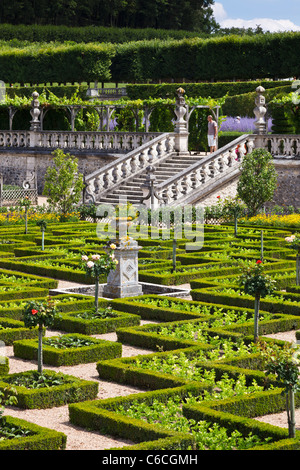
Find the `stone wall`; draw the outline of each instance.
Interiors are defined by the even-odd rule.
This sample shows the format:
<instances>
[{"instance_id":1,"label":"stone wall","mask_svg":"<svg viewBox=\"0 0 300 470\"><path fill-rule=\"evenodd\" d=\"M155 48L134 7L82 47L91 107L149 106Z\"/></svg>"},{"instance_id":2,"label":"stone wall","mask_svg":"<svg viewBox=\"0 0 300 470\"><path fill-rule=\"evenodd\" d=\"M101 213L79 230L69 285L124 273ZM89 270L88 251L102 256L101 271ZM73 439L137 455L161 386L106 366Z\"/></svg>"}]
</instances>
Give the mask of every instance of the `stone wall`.
<instances>
[{"instance_id":1,"label":"stone wall","mask_svg":"<svg viewBox=\"0 0 300 470\"><path fill-rule=\"evenodd\" d=\"M38 150L40 151L30 150L25 151L20 149L7 149L5 150L0 150L0 172L3 176L3 180L4 184L12 184L22 186L23 181L30 178L32 171L36 170L38 191L38 194L41 195L44 187L44 178L47 168L53 164L53 156L50 150L48 151ZM80 173L87 175L109 163L120 156L106 153L100 154L99 153L95 154L75 151L66 151L78 159L78 168Z\"/></svg>"},{"instance_id":2,"label":"stone wall","mask_svg":"<svg viewBox=\"0 0 300 470\"><path fill-rule=\"evenodd\" d=\"M277 171L278 175L278 184L277 189L274 195L274 204L283 205L289 206L290 204L296 208L300 208L300 160L275 159L275 167Z\"/></svg>"},{"instance_id":3,"label":"stone wall","mask_svg":"<svg viewBox=\"0 0 300 470\"><path fill-rule=\"evenodd\" d=\"M275 205L286 206L292 206L295 208L300 208L300 160L292 159L274 159L275 167L278 175L277 186L272 203L267 203L265 208L270 208ZM210 207L217 204L218 200L217 196L221 196L221 198L234 197L236 196L238 177L236 179L214 191L205 198L199 201L198 205Z\"/></svg>"}]
</instances>

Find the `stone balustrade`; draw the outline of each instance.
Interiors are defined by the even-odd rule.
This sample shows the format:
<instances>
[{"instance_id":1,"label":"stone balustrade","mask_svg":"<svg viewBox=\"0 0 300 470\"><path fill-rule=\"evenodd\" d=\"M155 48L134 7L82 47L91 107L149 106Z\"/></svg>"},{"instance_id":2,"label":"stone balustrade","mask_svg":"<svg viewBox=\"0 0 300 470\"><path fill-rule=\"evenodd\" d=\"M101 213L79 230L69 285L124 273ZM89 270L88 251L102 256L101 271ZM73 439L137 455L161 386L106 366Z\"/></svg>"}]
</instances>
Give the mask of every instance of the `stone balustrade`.
<instances>
[{"instance_id":1,"label":"stone balustrade","mask_svg":"<svg viewBox=\"0 0 300 470\"><path fill-rule=\"evenodd\" d=\"M289 158L300 157L300 135L274 134L267 134L263 136L260 136L261 142L261 147L266 149L276 158Z\"/></svg>"},{"instance_id":2,"label":"stone balustrade","mask_svg":"<svg viewBox=\"0 0 300 470\"><path fill-rule=\"evenodd\" d=\"M30 136L31 132L29 131L0 131L0 148L12 148L10 147L19 148L29 148L30 146Z\"/></svg>"},{"instance_id":3,"label":"stone balustrade","mask_svg":"<svg viewBox=\"0 0 300 470\"><path fill-rule=\"evenodd\" d=\"M122 152L127 152L137 148L162 134L158 133L141 132L137 133L123 132L96 132L88 131L84 132L58 131L0 131L0 148L25 148L52 149L60 148L67 150L107 151Z\"/></svg>"},{"instance_id":4,"label":"stone balustrade","mask_svg":"<svg viewBox=\"0 0 300 470\"><path fill-rule=\"evenodd\" d=\"M156 193L159 200L163 200L165 204L170 206L180 204L191 203L197 200L200 194L205 194L206 191L210 191L216 186L225 182L226 178L233 178L239 170L240 163L246 152L251 153L255 145L255 136L250 134L242 136L208 156L203 158L178 174L170 178L156 187Z\"/></svg>"},{"instance_id":5,"label":"stone balustrade","mask_svg":"<svg viewBox=\"0 0 300 470\"><path fill-rule=\"evenodd\" d=\"M171 133L166 133L160 135L136 149L126 154L115 161L87 176L85 180L86 185L86 200L90 198L96 203L99 199L115 189L122 183L144 172L151 165L162 161L175 151L175 134Z\"/></svg>"}]
</instances>

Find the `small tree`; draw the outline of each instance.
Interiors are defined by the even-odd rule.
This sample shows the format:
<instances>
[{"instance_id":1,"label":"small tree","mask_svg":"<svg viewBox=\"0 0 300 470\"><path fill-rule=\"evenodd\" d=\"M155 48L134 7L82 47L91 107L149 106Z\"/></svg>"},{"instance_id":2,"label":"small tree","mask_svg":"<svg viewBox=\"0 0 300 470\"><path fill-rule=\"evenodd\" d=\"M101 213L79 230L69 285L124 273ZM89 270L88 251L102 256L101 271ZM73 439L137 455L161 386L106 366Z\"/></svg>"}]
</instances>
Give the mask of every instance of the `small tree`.
<instances>
[{"instance_id":1,"label":"small tree","mask_svg":"<svg viewBox=\"0 0 300 470\"><path fill-rule=\"evenodd\" d=\"M284 389L283 393L286 395L286 408L288 421L289 437L294 439L296 434L295 427L295 403L294 394L300 390L299 371L299 364L300 362L298 358L299 353L299 349L288 343L285 343L283 347L275 344L269 347L265 342L260 345L263 359L265 360L266 374L275 374L279 381L283 383Z\"/></svg>"},{"instance_id":2,"label":"small tree","mask_svg":"<svg viewBox=\"0 0 300 470\"><path fill-rule=\"evenodd\" d=\"M241 164L241 173L237 187L237 195L243 200L247 207L250 216L255 216L263 207L265 203L272 200L277 184L277 174L274 165L272 161L273 157L268 151L259 148L250 153L245 156Z\"/></svg>"},{"instance_id":3,"label":"small tree","mask_svg":"<svg viewBox=\"0 0 300 470\"><path fill-rule=\"evenodd\" d=\"M58 210L61 214L61 220L66 220L68 213L72 211L74 205L78 203L81 197L84 186L82 174L78 173L78 160L69 154L64 154L60 148L51 153L54 155L54 167L48 167L45 178L44 194L48 196L48 202L53 209Z\"/></svg>"},{"instance_id":4,"label":"small tree","mask_svg":"<svg viewBox=\"0 0 300 470\"><path fill-rule=\"evenodd\" d=\"M249 265L244 268L239 280L239 285L243 288L245 293L254 296L255 300L254 325L254 341L257 342L258 340L258 328L259 318L260 298L265 296L271 294L275 288L275 281L271 279L271 277L263 273L263 264L261 260L258 260L254 266Z\"/></svg>"},{"instance_id":5,"label":"small tree","mask_svg":"<svg viewBox=\"0 0 300 470\"><path fill-rule=\"evenodd\" d=\"M31 202L28 196L25 196L24 198L19 201L19 206L23 208L24 206L25 214L25 234L27 234L28 230L28 210L31 204Z\"/></svg>"},{"instance_id":6,"label":"small tree","mask_svg":"<svg viewBox=\"0 0 300 470\"><path fill-rule=\"evenodd\" d=\"M240 198L237 196L230 198L225 198L223 202L220 197L218 200L222 207L222 215L226 218L233 219L234 221L234 233L235 237L237 236L238 226L237 228L238 220L244 213L245 211L245 206L242 202Z\"/></svg>"},{"instance_id":7,"label":"small tree","mask_svg":"<svg viewBox=\"0 0 300 470\"><path fill-rule=\"evenodd\" d=\"M58 314L57 310L55 306L55 301L49 297L44 301L29 301L26 305L23 312L23 316L24 322L26 327L31 328L38 327L38 372L42 374L43 361L42 354L42 346L43 328L46 327L53 326L54 320Z\"/></svg>"},{"instance_id":8,"label":"small tree","mask_svg":"<svg viewBox=\"0 0 300 470\"><path fill-rule=\"evenodd\" d=\"M42 234L42 251L44 251L44 233L47 227L47 222L43 219L36 222L37 226L39 226L41 230Z\"/></svg>"},{"instance_id":9,"label":"small tree","mask_svg":"<svg viewBox=\"0 0 300 470\"><path fill-rule=\"evenodd\" d=\"M97 254L91 255L91 260L86 254L81 257L83 266L88 274L95 278L95 308L96 314L98 311L99 286L99 277L104 274L108 275L110 271L116 269L118 262L115 258L113 252L109 252L102 255ZM112 244L110 246L110 250L116 249L116 245Z\"/></svg>"}]
</instances>

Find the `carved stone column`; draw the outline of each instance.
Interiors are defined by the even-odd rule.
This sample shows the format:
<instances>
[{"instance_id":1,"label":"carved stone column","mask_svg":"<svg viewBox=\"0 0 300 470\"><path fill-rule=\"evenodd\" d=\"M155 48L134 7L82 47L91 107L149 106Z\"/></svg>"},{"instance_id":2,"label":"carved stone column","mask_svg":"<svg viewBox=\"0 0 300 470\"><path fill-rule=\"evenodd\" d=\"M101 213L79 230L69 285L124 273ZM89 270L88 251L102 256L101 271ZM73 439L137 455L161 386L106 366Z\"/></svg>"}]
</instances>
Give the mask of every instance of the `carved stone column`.
<instances>
[{"instance_id":1,"label":"carved stone column","mask_svg":"<svg viewBox=\"0 0 300 470\"><path fill-rule=\"evenodd\" d=\"M41 124L39 119L41 112L39 108L40 103L39 102L38 98L40 93L34 92L32 94L33 99L31 103L32 107L33 108L29 111L32 117L30 130L30 147L34 147L38 146L39 134L40 129L41 131Z\"/></svg>"},{"instance_id":2,"label":"carved stone column","mask_svg":"<svg viewBox=\"0 0 300 470\"><path fill-rule=\"evenodd\" d=\"M175 135L175 150L179 153L188 153L188 134L189 136L188 127L188 122L184 118L187 113L187 107L186 102L184 96L185 90L182 88L177 88L177 94L176 103L174 113L175 111L176 118L174 131Z\"/></svg>"},{"instance_id":3,"label":"carved stone column","mask_svg":"<svg viewBox=\"0 0 300 470\"><path fill-rule=\"evenodd\" d=\"M266 134L267 130L266 122L265 119L265 115L267 111L266 107L265 106L265 98L263 94L266 90L261 86L260 86L256 88L257 97L256 95L255 102L256 106L254 109L254 113L256 117L256 121L254 123L256 128L255 133L256 134L261 135Z\"/></svg>"}]
</instances>

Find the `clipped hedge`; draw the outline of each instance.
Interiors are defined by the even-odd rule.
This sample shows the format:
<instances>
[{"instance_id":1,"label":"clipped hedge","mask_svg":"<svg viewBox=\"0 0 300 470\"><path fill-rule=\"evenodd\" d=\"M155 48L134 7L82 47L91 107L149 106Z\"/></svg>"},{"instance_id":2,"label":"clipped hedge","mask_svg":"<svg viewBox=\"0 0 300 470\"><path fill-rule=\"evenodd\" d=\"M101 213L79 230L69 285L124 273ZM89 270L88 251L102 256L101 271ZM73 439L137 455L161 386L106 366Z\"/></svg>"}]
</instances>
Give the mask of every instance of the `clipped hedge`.
<instances>
[{"instance_id":1,"label":"clipped hedge","mask_svg":"<svg viewBox=\"0 0 300 470\"><path fill-rule=\"evenodd\" d=\"M252 433L262 438L271 438L271 443L264 445L253 447L253 450L274 449L298 449L300 444L298 431L296 439L289 439L287 430L244 417L255 408L256 412L251 414L258 416L259 405L264 401L264 410L266 414L282 407L284 400L280 389L269 392L257 393L229 400L224 400L191 406L184 403L186 397L191 395L198 396L202 394L205 387L194 384L185 386L131 395L125 397L74 404L69 405L69 414L72 424L122 438L130 439L137 444L124 447L123 450L151 450L163 449L178 450L195 448L195 443L192 436L185 436L180 433L175 433L165 429L159 424L150 424L141 419L128 418L117 411L120 406L127 408L133 403L144 403L149 406L154 400L165 403L170 398L179 397L183 404L183 414L186 418L198 421L203 419L212 423L216 422L230 431L239 430L244 437ZM234 404L240 402L246 404L239 416L234 415L224 411L216 411L214 405L218 408L224 407L229 402ZM168 434L168 436L162 436L162 432ZM267 401L272 396L273 400Z\"/></svg>"},{"instance_id":2,"label":"clipped hedge","mask_svg":"<svg viewBox=\"0 0 300 470\"><path fill-rule=\"evenodd\" d=\"M102 334L115 331L116 328L140 324L140 317L137 315L120 312L112 312L113 316L106 318L82 319L84 318L77 317L78 311L76 312L70 312L63 314L61 314L59 318L55 319L54 328L56 328L63 331L88 335Z\"/></svg>"},{"instance_id":3,"label":"clipped hedge","mask_svg":"<svg viewBox=\"0 0 300 470\"><path fill-rule=\"evenodd\" d=\"M34 328L30 329L25 327L23 322L21 321L5 318L0 318L0 341L4 342L7 345L12 345L14 341L25 339L32 339L38 337L38 329Z\"/></svg>"},{"instance_id":4,"label":"clipped hedge","mask_svg":"<svg viewBox=\"0 0 300 470\"><path fill-rule=\"evenodd\" d=\"M72 347L64 349L59 349L43 344L43 363L59 367L63 365L67 366L93 362L103 359L103 360L118 357L120 357L122 353L122 345L119 343L92 338L88 336L77 334L68 334L56 338L70 337L87 340L87 339L93 343L92 345L79 347L80 348ZM20 341L15 341L13 344L14 355L23 359L37 360L38 346L37 341L31 340L22 340Z\"/></svg>"},{"instance_id":5,"label":"clipped hedge","mask_svg":"<svg viewBox=\"0 0 300 470\"><path fill-rule=\"evenodd\" d=\"M69 405L69 415L71 423L78 426L122 438L138 443L138 444L123 448L132 450L167 449L173 450L188 449L194 446L194 439L191 435L167 430L156 424L151 424L139 419L128 418L115 411L117 407L123 405L128 406L135 401L149 403L156 399L160 400L164 402L170 397L179 396L184 399L188 394L192 394L196 395L204 391L205 386L194 385L172 389L157 390L151 392L134 394L112 399L91 401L83 403L73 404Z\"/></svg>"},{"instance_id":6,"label":"clipped hedge","mask_svg":"<svg viewBox=\"0 0 300 470\"><path fill-rule=\"evenodd\" d=\"M96 367L100 378L106 380L153 390L183 386L194 382L190 380L171 374L140 368L136 364L136 358L123 358L97 362ZM236 378L239 374L245 374L247 383L255 380L259 384L265 385L268 381L264 372L241 367L239 365L239 359L243 365L244 358L233 360L234 365L229 365L230 361L209 362L209 361L199 363L202 369L213 370L216 372L216 378L221 377L225 372L230 377ZM182 352L189 358L193 358L199 350L213 348L206 345L200 347L196 346L182 349L172 350L172 355L177 355ZM144 361L152 360L154 357L161 358L167 357L171 352L160 352L142 356ZM253 365L257 367L257 355L252 355ZM246 357L247 367L251 361L250 355Z\"/></svg>"},{"instance_id":7,"label":"clipped hedge","mask_svg":"<svg viewBox=\"0 0 300 470\"><path fill-rule=\"evenodd\" d=\"M50 278L67 280L71 282L75 282L85 284L93 284L94 282L93 278L77 268L77 270L72 269L72 267L47 266L43 266L42 259L40 265L32 264L29 262L24 262L16 260L10 260L8 261L0 260L0 267L3 267L7 269L21 271L28 274L37 274L40 276L50 277ZM61 258L54 260L63 264L67 263L67 260ZM102 282L107 278L103 276L99 281Z\"/></svg>"},{"instance_id":8,"label":"clipped hedge","mask_svg":"<svg viewBox=\"0 0 300 470\"><path fill-rule=\"evenodd\" d=\"M0 441L0 450L50 450L65 450L67 437L64 433L30 423L27 421L9 416L5 416L5 423L13 427L19 426L24 430L29 431L29 436L11 439L5 439Z\"/></svg>"},{"instance_id":9,"label":"clipped hedge","mask_svg":"<svg viewBox=\"0 0 300 470\"><path fill-rule=\"evenodd\" d=\"M0 376L8 373L9 371L9 361L8 357L4 357L0 355Z\"/></svg>"},{"instance_id":10,"label":"clipped hedge","mask_svg":"<svg viewBox=\"0 0 300 470\"><path fill-rule=\"evenodd\" d=\"M145 325L137 327L130 327L118 328L116 331L118 341L122 343L154 350L155 352L159 348L166 351L187 347L191 347L195 345L204 347L197 339L182 339L167 335L158 334L158 330L162 327L167 326L174 329L186 325L207 323L218 318L216 314L196 320L186 320L175 322L161 323L158 325ZM261 336L286 331L297 330L300 326L300 317L290 315L275 315L271 320L260 320L259 327ZM223 328L209 328L207 334L211 336L226 337L235 340L239 339L243 336L252 336L254 327L253 310L248 309L249 316L249 320L245 322L226 326L226 330ZM263 310L259 314L264 315ZM233 307L231 310L238 311ZM247 309L241 309L243 312Z\"/></svg>"},{"instance_id":11,"label":"clipped hedge","mask_svg":"<svg viewBox=\"0 0 300 470\"><path fill-rule=\"evenodd\" d=\"M273 81L259 80L257 81L228 82L200 83L172 83L150 84L127 84L126 87L127 95L130 100L156 98L175 98L177 89L180 87L184 88L186 94L189 98L193 97L196 98L200 97L221 98L226 95L231 96L239 95L247 93L254 92L258 86L262 86L267 90L271 88L276 88L280 86L287 86L292 82L280 81ZM252 114L253 112L253 107L254 100L252 100Z\"/></svg>"},{"instance_id":12,"label":"clipped hedge","mask_svg":"<svg viewBox=\"0 0 300 470\"><path fill-rule=\"evenodd\" d=\"M35 371L28 371L12 374L2 376L0 380L0 390L3 390L9 384L15 388L16 392L17 402L16 406L23 409L44 409L58 406L62 406L68 403L89 400L96 398L98 391L98 382L84 380L73 376L55 372L51 370L43 369L43 375L47 377L57 378L65 380L63 385L55 385L36 388L27 388L23 386L14 385L14 380L20 376L25 377L31 377Z\"/></svg>"},{"instance_id":13,"label":"clipped hedge","mask_svg":"<svg viewBox=\"0 0 300 470\"><path fill-rule=\"evenodd\" d=\"M84 44L65 44L61 43L41 44L36 43L26 47L20 48L16 47L2 46L0 57L0 68L2 71L2 80L9 83L28 83L33 84L53 82L64 83L68 82L72 83L76 82L101 80L108 81L111 77L110 69L114 52L114 47L109 44L98 44L94 43Z\"/></svg>"}]
</instances>

